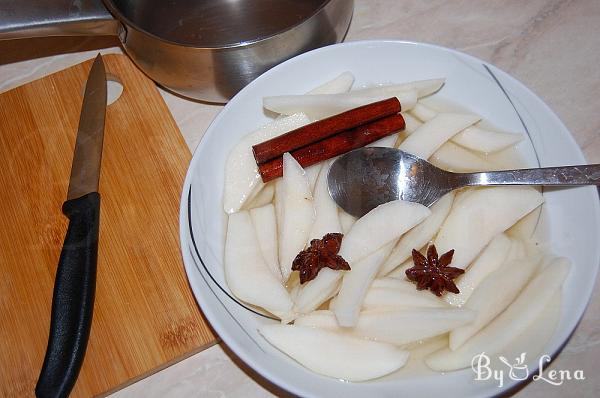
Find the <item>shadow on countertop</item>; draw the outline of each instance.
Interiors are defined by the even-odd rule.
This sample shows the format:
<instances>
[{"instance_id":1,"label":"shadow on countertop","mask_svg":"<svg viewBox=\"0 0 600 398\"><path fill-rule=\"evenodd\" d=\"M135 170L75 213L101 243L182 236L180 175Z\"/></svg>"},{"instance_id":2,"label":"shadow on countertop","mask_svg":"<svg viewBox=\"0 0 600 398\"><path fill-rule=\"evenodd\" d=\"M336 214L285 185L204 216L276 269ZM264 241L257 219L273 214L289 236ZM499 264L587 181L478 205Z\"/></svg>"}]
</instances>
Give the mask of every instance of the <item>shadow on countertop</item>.
<instances>
[{"instance_id":1,"label":"shadow on countertop","mask_svg":"<svg viewBox=\"0 0 600 398\"><path fill-rule=\"evenodd\" d=\"M86 51L91 50L119 46L120 42L116 36L85 36L67 37L57 36L55 37L44 37L4 40L0 40L0 65L18 62L33 59L62 54Z\"/></svg>"}]
</instances>

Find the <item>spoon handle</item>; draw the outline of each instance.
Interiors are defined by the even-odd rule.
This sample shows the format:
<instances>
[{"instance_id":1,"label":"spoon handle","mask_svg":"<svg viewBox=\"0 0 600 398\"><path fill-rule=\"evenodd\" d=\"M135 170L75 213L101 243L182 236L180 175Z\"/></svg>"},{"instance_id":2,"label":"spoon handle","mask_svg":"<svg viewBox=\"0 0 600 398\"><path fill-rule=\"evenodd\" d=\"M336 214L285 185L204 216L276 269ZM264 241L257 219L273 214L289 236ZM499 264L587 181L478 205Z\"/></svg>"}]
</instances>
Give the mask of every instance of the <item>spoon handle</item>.
<instances>
[{"instance_id":1,"label":"spoon handle","mask_svg":"<svg viewBox=\"0 0 600 398\"><path fill-rule=\"evenodd\" d=\"M459 180L466 186L505 185L600 185L600 164L584 165L541 168L525 169L471 173L458 173Z\"/></svg>"}]
</instances>

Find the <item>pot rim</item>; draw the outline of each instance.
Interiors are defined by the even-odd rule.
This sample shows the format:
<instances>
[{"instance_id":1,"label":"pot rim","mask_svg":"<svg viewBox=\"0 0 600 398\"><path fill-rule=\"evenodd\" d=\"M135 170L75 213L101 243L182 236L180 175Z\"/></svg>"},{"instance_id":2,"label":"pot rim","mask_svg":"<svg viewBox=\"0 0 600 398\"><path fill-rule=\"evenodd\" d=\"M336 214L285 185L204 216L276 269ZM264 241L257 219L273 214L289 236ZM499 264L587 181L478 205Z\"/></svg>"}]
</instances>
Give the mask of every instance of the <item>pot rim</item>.
<instances>
[{"instance_id":1,"label":"pot rim","mask_svg":"<svg viewBox=\"0 0 600 398\"><path fill-rule=\"evenodd\" d=\"M295 29L307 23L326 8L336 1L344 1L353 2L348 0L323 0L321 5L311 14L302 20L286 28L264 37L234 43L219 45L207 46L187 44L167 39L142 28L128 18L123 15L121 11L117 8L112 0L102 0L105 6L112 15L116 19L124 26L125 30L132 28L155 39L172 45L195 49L216 50L233 49L237 48L250 47L256 44L270 40L285 33Z\"/></svg>"}]
</instances>

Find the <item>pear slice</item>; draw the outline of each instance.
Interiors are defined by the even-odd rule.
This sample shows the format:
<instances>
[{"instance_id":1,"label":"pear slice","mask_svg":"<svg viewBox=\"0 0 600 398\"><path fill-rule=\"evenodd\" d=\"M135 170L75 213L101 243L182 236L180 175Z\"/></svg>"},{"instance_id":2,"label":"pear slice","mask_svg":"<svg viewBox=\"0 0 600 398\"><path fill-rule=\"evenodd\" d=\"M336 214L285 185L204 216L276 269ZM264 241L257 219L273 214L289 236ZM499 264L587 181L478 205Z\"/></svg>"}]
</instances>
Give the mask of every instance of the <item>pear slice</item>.
<instances>
[{"instance_id":1,"label":"pear slice","mask_svg":"<svg viewBox=\"0 0 600 398\"><path fill-rule=\"evenodd\" d=\"M511 260L486 277L473 292L463 307L474 311L478 314L472 323L453 330L450 334L449 343L450 349L455 350L484 327L506 308L518 295L534 274L541 261L541 256L522 258Z\"/></svg>"},{"instance_id":2,"label":"pear slice","mask_svg":"<svg viewBox=\"0 0 600 398\"><path fill-rule=\"evenodd\" d=\"M355 80L354 75L347 70L335 78L315 88L306 94L338 94L348 92ZM316 181L322 168L323 162L307 167L305 170L307 174L311 191L314 191Z\"/></svg>"},{"instance_id":3,"label":"pear slice","mask_svg":"<svg viewBox=\"0 0 600 398\"><path fill-rule=\"evenodd\" d=\"M455 249L452 265L464 269L496 235L506 230L524 216L543 203L543 197L536 189L529 187L490 187L467 190L462 200L458 200L463 194L459 194L449 214L436 237L435 244L439 253L444 253L450 250Z\"/></svg>"},{"instance_id":4,"label":"pear slice","mask_svg":"<svg viewBox=\"0 0 600 398\"><path fill-rule=\"evenodd\" d=\"M409 290L415 290L415 287L414 283L405 278L400 279L389 277L381 277L373 280L371 287L375 288L396 289L404 291ZM441 300L437 296L436 299ZM432 295L429 292L428 295Z\"/></svg>"},{"instance_id":5,"label":"pear slice","mask_svg":"<svg viewBox=\"0 0 600 398\"><path fill-rule=\"evenodd\" d=\"M417 119L409 113L405 112L402 112L402 115L405 121L405 127L404 132L408 135L410 135L422 125L422 122Z\"/></svg>"},{"instance_id":6,"label":"pear slice","mask_svg":"<svg viewBox=\"0 0 600 398\"><path fill-rule=\"evenodd\" d=\"M335 307L333 309L339 324L344 327L352 327L356 324L365 295L377 273L381 265L392 249L394 242L390 242L371 254L359 261L352 264L351 270L344 273L340 290L335 300Z\"/></svg>"},{"instance_id":7,"label":"pear slice","mask_svg":"<svg viewBox=\"0 0 600 398\"><path fill-rule=\"evenodd\" d=\"M523 135L521 134L494 131L482 128L478 126L471 126L456 134L452 139L453 142L466 148L475 151L483 153L492 153L497 152L512 146L523 140Z\"/></svg>"},{"instance_id":8,"label":"pear slice","mask_svg":"<svg viewBox=\"0 0 600 398\"><path fill-rule=\"evenodd\" d=\"M296 114L284 118L278 119L243 137L232 150L227 159L225 167L224 198L224 209L226 213L230 214L239 210L244 204L247 199L251 196L253 191L258 189L263 185L252 151L252 146L259 143L270 139L300 127L311 122L306 114Z\"/></svg>"},{"instance_id":9,"label":"pear slice","mask_svg":"<svg viewBox=\"0 0 600 398\"><path fill-rule=\"evenodd\" d=\"M403 290L387 288L377 288L371 287L367 293L363 302L363 309L375 311L414 308L426 307L437 308L445 308L449 306L446 303L427 291L417 291L414 285L409 289Z\"/></svg>"},{"instance_id":10,"label":"pear slice","mask_svg":"<svg viewBox=\"0 0 600 398\"><path fill-rule=\"evenodd\" d=\"M282 276L278 260L278 248L277 229L275 213L275 208L271 203L262 207L250 209L250 214L255 230L261 252L266 263L270 271L283 283Z\"/></svg>"},{"instance_id":11,"label":"pear slice","mask_svg":"<svg viewBox=\"0 0 600 398\"><path fill-rule=\"evenodd\" d=\"M467 172L482 171L498 169L499 167L489 160L485 159L474 153L450 141L448 141L441 146L429 159L434 165L445 170L456 172Z\"/></svg>"},{"instance_id":12,"label":"pear slice","mask_svg":"<svg viewBox=\"0 0 600 398\"><path fill-rule=\"evenodd\" d=\"M316 183L318 177L322 168L323 163L319 163L312 165L305 168L305 170L309 184L309 187L312 193L314 190Z\"/></svg>"},{"instance_id":13,"label":"pear slice","mask_svg":"<svg viewBox=\"0 0 600 398\"><path fill-rule=\"evenodd\" d=\"M480 120L479 116L469 114L449 113L441 113L422 125L415 131L411 134L400 144L399 149L413 154L423 159L427 159L443 144L460 131L472 125Z\"/></svg>"},{"instance_id":14,"label":"pear slice","mask_svg":"<svg viewBox=\"0 0 600 398\"><path fill-rule=\"evenodd\" d=\"M314 204L316 216L310 232L308 241L315 239L321 239L325 234L332 233L341 233L342 229L339 218L338 211L338 207L329 194L327 182L328 167L323 167L316 181L314 192Z\"/></svg>"},{"instance_id":15,"label":"pear slice","mask_svg":"<svg viewBox=\"0 0 600 398\"><path fill-rule=\"evenodd\" d=\"M283 199L284 193L283 184L283 180L284 179L280 178L273 181L275 187L275 191L273 200L273 204L275 208L275 212L277 221L277 228L280 232L282 228L283 214Z\"/></svg>"},{"instance_id":16,"label":"pear slice","mask_svg":"<svg viewBox=\"0 0 600 398\"><path fill-rule=\"evenodd\" d=\"M438 351L426 358L426 364L432 369L438 371L450 371L469 367L475 355L485 352L488 356L500 353L516 338L532 325L561 287L569 272L570 264L568 259L558 257L541 272L533 278L509 307L482 330L460 347L454 351L448 348Z\"/></svg>"},{"instance_id":17,"label":"pear slice","mask_svg":"<svg viewBox=\"0 0 600 398\"><path fill-rule=\"evenodd\" d=\"M251 209L264 206L273 202L275 191L275 183L262 184L262 189L259 190L253 197L249 199L243 207L246 209Z\"/></svg>"},{"instance_id":18,"label":"pear slice","mask_svg":"<svg viewBox=\"0 0 600 398\"><path fill-rule=\"evenodd\" d=\"M344 236L339 253L349 264L351 268L359 261L396 239L406 231L431 214L429 209L419 204L397 200L380 205L356 221L348 233ZM315 309L322 303L333 295L339 289L339 282L343 274L351 271L344 271L322 272L331 270L322 269L315 279L305 284L299 293L294 308L297 313L307 313Z\"/></svg>"},{"instance_id":19,"label":"pear slice","mask_svg":"<svg viewBox=\"0 0 600 398\"><path fill-rule=\"evenodd\" d=\"M423 290L417 290L414 283L404 280L389 278L379 278L374 280L363 302L363 308L367 310L384 310L408 308L430 307L439 308L448 308L449 306L446 302L427 291Z\"/></svg>"},{"instance_id":20,"label":"pear slice","mask_svg":"<svg viewBox=\"0 0 600 398\"><path fill-rule=\"evenodd\" d=\"M265 97L263 100L263 107L274 112L286 115L294 114L300 112L307 114L311 119L316 120L328 117L358 107L393 97L397 97L401 104L403 110L407 110L413 107L417 100L417 93L413 90L399 92L369 95L363 94L358 94L353 91L347 93L333 94L282 95L284 96Z\"/></svg>"},{"instance_id":21,"label":"pear slice","mask_svg":"<svg viewBox=\"0 0 600 398\"><path fill-rule=\"evenodd\" d=\"M294 325L299 326L303 326L321 329L336 332L353 334L351 333L355 330L351 328L341 328L337 322L334 313L330 310L316 310L301 316L294 321Z\"/></svg>"},{"instance_id":22,"label":"pear slice","mask_svg":"<svg viewBox=\"0 0 600 398\"><path fill-rule=\"evenodd\" d=\"M412 249L417 249L422 247L431 241L449 213L454 199L454 192L451 192L443 197L430 208L432 213L427 219L404 234L399 240L391 253L379 270L379 276L385 276L407 259L411 257Z\"/></svg>"},{"instance_id":23,"label":"pear slice","mask_svg":"<svg viewBox=\"0 0 600 398\"><path fill-rule=\"evenodd\" d=\"M340 271L334 270L327 268L322 268L314 279L300 286L300 289L294 301L294 312L300 315L309 313L313 311L317 308L324 302L332 297L338 292L341 280Z\"/></svg>"},{"instance_id":24,"label":"pear slice","mask_svg":"<svg viewBox=\"0 0 600 398\"><path fill-rule=\"evenodd\" d=\"M399 200L395 200L378 206L356 221L348 233L344 237L339 253L351 265L387 244L400 236L424 220L431 214L431 210L424 206L416 203Z\"/></svg>"},{"instance_id":25,"label":"pear slice","mask_svg":"<svg viewBox=\"0 0 600 398\"><path fill-rule=\"evenodd\" d=\"M513 238L524 240L528 240L532 238L541 220L542 214L542 207L538 207L538 208L528 214L521 219L507 231L507 235Z\"/></svg>"},{"instance_id":26,"label":"pear slice","mask_svg":"<svg viewBox=\"0 0 600 398\"><path fill-rule=\"evenodd\" d=\"M233 294L241 300L260 307L281 318L287 318L292 308L293 304L288 292L282 284L281 279L276 277L265 263L249 212L245 211L240 211L229 216L225 250L224 270L227 283Z\"/></svg>"},{"instance_id":27,"label":"pear slice","mask_svg":"<svg viewBox=\"0 0 600 398\"><path fill-rule=\"evenodd\" d=\"M523 135L514 133L489 130L476 125L468 127L455 135L451 139L454 143L471 150L482 153L492 153L500 151L516 144L523 139ZM431 108L419 101L409 112L414 116L424 122L430 121L438 115L438 111Z\"/></svg>"},{"instance_id":28,"label":"pear slice","mask_svg":"<svg viewBox=\"0 0 600 398\"><path fill-rule=\"evenodd\" d=\"M355 222L356 222L357 218L344 211L343 209L339 208L338 210L338 214L343 234L347 234Z\"/></svg>"},{"instance_id":29,"label":"pear slice","mask_svg":"<svg viewBox=\"0 0 600 398\"><path fill-rule=\"evenodd\" d=\"M332 94L343 93L349 91L353 84L355 79L354 75L351 72L347 71L342 73L333 79L311 90L306 94Z\"/></svg>"},{"instance_id":30,"label":"pear slice","mask_svg":"<svg viewBox=\"0 0 600 398\"><path fill-rule=\"evenodd\" d=\"M283 280L286 281L289 277L293 260L305 247L315 216L315 212L312 195L309 186L309 182L303 169L298 163L288 152L283 155L283 173L281 189L281 222L279 232L279 260Z\"/></svg>"},{"instance_id":31,"label":"pear slice","mask_svg":"<svg viewBox=\"0 0 600 398\"><path fill-rule=\"evenodd\" d=\"M392 278L395 279L404 280L408 281L406 277L405 271L410 268L414 266L414 262L413 261L412 256L406 260L396 268L385 276L388 278ZM422 254L426 252L423 249L418 251L422 253Z\"/></svg>"},{"instance_id":32,"label":"pear slice","mask_svg":"<svg viewBox=\"0 0 600 398\"><path fill-rule=\"evenodd\" d=\"M445 294L444 298L449 304L460 307L468 300L472 293L484 279L502 265L507 257L512 246L511 239L507 237L503 232L493 239L467 269L465 273L454 281L460 292L458 294L450 293Z\"/></svg>"},{"instance_id":33,"label":"pear slice","mask_svg":"<svg viewBox=\"0 0 600 398\"><path fill-rule=\"evenodd\" d=\"M467 309L443 308L412 308L407 309L384 311L363 311L355 328L356 334L380 341L398 345L402 345L440 335L463 325L470 323L474 319L475 313Z\"/></svg>"},{"instance_id":34,"label":"pear slice","mask_svg":"<svg viewBox=\"0 0 600 398\"><path fill-rule=\"evenodd\" d=\"M436 117L438 112L432 109L420 102L416 102L418 103L412 108L410 112L413 116L417 118L423 122L426 122Z\"/></svg>"},{"instance_id":35,"label":"pear slice","mask_svg":"<svg viewBox=\"0 0 600 398\"><path fill-rule=\"evenodd\" d=\"M407 111L415 105L417 99L431 94L439 90L444 83L446 79L430 79L399 84L383 85L355 90L341 96L320 96L327 95L341 94L346 86L332 82L330 86L326 84L322 86L325 90L318 88L305 95L296 95L265 97L263 101L263 106L272 111L283 114L292 114L302 110L302 112L307 111L310 116L316 118L321 118L333 115L358 106L396 96L400 99L402 106L402 111ZM339 76L340 82L347 78Z\"/></svg>"},{"instance_id":36,"label":"pear slice","mask_svg":"<svg viewBox=\"0 0 600 398\"><path fill-rule=\"evenodd\" d=\"M354 90L351 92L362 95L379 95L391 97L396 92L401 92L415 90L419 98L431 95L439 90L445 82L445 78L438 78L434 79L430 79L414 81L396 84L382 85Z\"/></svg>"},{"instance_id":37,"label":"pear slice","mask_svg":"<svg viewBox=\"0 0 600 398\"><path fill-rule=\"evenodd\" d=\"M291 325L264 325L259 328L259 332L269 343L307 368L319 374L338 379L356 382L374 379L393 372L404 366L409 357L409 353L389 344L361 339L344 334L307 327Z\"/></svg>"},{"instance_id":38,"label":"pear slice","mask_svg":"<svg viewBox=\"0 0 600 398\"><path fill-rule=\"evenodd\" d=\"M345 332L356 336L397 345L402 345L440 335L472 321L475 315L473 311L465 309L447 308L412 308L388 310L366 310L361 312L355 328L346 328L340 327L336 320L335 315L330 311L321 310L303 316L295 320L295 325L315 327L336 332Z\"/></svg>"}]
</instances>

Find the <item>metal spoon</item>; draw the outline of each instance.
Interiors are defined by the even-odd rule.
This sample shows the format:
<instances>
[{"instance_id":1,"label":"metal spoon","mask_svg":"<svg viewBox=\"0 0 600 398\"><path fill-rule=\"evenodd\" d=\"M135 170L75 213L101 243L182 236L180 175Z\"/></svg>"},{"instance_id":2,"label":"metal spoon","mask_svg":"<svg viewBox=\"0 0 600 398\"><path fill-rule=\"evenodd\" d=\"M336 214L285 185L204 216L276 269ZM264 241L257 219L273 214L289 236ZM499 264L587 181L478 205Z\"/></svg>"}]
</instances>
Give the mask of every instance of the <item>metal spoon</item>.
<instances>
[{"instance_id":1,"label":"metal spoon","mask_svg":"<svg viewBox=\"0 0 600 398\"><path fill-rule=\"evenodd\" d=\"M377 147L365 147L347 153L332 163L328 175L328 187L331 196L337 204L350 214L359 217L381 204L398 199L420 203L426 206L430 206L447 193L455 189L468 186L511 185L600 185L600 164L499 171L493 171L469 173L455 173L440 169L425 160L397 149Z\"/></svg>"}]
</instances>

